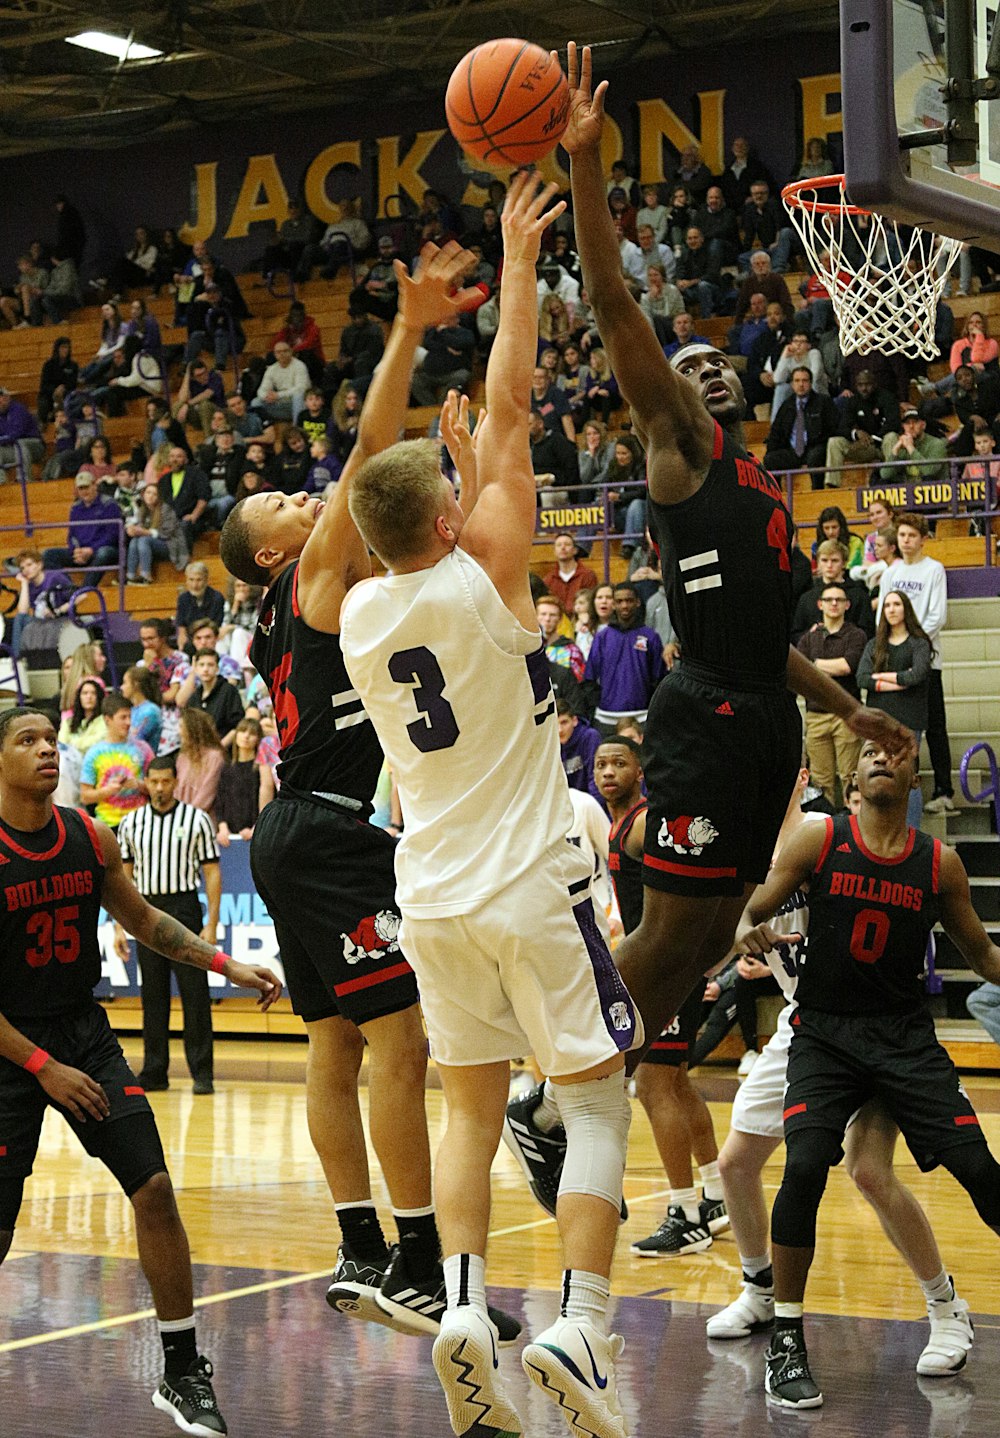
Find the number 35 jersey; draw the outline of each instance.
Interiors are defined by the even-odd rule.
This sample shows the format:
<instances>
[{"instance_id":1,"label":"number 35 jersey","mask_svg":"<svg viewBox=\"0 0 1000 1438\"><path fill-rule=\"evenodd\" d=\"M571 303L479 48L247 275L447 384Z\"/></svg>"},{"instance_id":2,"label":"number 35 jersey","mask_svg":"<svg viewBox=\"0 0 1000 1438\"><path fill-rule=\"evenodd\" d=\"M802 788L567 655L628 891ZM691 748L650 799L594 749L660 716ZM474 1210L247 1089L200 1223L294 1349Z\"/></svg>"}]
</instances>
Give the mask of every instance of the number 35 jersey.
<instances>
[{"instance_id":1,"label":"number 35 jersey","mask_svg":"<svg viewBox=\"0 0 1000 1438\"><path fill-rule=\"evenodd\" d=\"M845 815L827 819L827 833L809 887L809 955L799 974L796 996L800 1007L834 1013L871 1016L916 1012L923 1004L922 980L928 936L940 914L939 886L941 842L911 827L903 853L893 859L875 855L865 847L856 816Z\"/></svg>"},{"instance_id":2,"label":"number 35 jersey","mask_svg":"<svg viewBox=\"0 0 1000 1438\"><path fill-rule=\"evenodd\" d=\"M349 592L341 613L342 645L347 670L379 735L399 788L405 828L396 856L397 896L401 909L420 918L471 912L532 867L544 852L565 838L573 822L560 756L554 698L541 634L525 630L506 607L484 569L458 547L430 569L362 582Z\"/></svg>"},{"instance_id":3,"label":"number 35 jersey","mask_svg":"<svg viewBox=\"0 0 1000 1438\"><path fill-rule=\"evenodd\" d=\"M0 824L0 888L3 902L0 911L0 1012L16 1026L17 1019L51 1017L77 1012L92 1001L94 988L101 976L101 953L97 938L104 874L103 856L94 823L83 811L55 806L51 820L41 831L23 832Z\"/></svg>"}]
</instances>

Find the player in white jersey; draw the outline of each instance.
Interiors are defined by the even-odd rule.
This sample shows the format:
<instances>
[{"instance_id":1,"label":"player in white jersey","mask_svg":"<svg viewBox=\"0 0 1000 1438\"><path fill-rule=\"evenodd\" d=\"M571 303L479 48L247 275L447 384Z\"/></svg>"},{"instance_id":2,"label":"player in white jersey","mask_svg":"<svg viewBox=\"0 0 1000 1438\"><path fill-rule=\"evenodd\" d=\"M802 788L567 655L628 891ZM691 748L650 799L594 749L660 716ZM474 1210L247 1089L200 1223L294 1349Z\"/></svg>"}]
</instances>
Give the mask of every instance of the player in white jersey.
<instances>
[{"instance_id":1,"label":"player in white jersey","mask_svg":"<svg viewBox=\"0 0 1000 1438\"><path fill-rule=\"evenodd\" d=\"M784 1095L799 963L808 963L808 896L799 890L768 926L773 936L789 935L791 940L763 956L789 1002L779 1016L777 1029L734 1099L730 1132L718 1158L727 1204L744 1278L738 1298L707 1320L706 1331L710 1339L734 1339L770 1329L774 1314L773 1281L769 1248L769 1218L761 1177L765 1164L783 1140ZM876 1103L868 1103L854 1116L844 1140L845 1167L864 1197L872 1204L886 1234L916 1276L926 1301L932 1332L917 1362L917 1373L926 1376L949 1376L963 1367L974 1336L966 1302L958 1298L923 1209L894 1172L893 1159L899 1130ZM810 775L801 769L778 838L774 855L803 823L826 820L826 814L802 812L801 799ZM749 978L761 959L740 960Z\"/></svg>"},{"instance_id":2,"label":"player in white jersey","mask_svg":"<svg viewBox=\"0 0 1000 1438\"><path fill-rule=\"evenodd\" d=\"M523 1350L522 1366L580 1437L624 1438L626 1429L617 1396L613 1364L623 1344L606 1330L610 1269L617 1231L630 1112L625 1092L623 1053L640 1040L638 1017L596 926L590 899L591 865L565 837L573 819L560 757L555 704L527 580L537 501L527 428L537 332L535 267L542 231L565 207L547 208L556 186L536 192L537 177L523 172L511 184L502 219L505 254L501 317L486 376L486 418L479 427L473 468L463 445L461 507L440 469L437 445L403 442L359 470L349 504L357 527L391 573L354 587L341 610L342 648L349 675L375 727L397 780L406 828L397 855L397 897L404 921L399 938L417 974L428 1032L447 1102L448 1120L436 1163L435 1184L449 1305L433 1353L456 1433L524 1430L495 1365L495 1335L484 1304L484 1265L490 1206L490 1168L503 1127L511 1058L532 1051L553 1082L555 1114L569 1141L557 1208L565 1265L560 1318Z\"/></svg>"}]
</instances>

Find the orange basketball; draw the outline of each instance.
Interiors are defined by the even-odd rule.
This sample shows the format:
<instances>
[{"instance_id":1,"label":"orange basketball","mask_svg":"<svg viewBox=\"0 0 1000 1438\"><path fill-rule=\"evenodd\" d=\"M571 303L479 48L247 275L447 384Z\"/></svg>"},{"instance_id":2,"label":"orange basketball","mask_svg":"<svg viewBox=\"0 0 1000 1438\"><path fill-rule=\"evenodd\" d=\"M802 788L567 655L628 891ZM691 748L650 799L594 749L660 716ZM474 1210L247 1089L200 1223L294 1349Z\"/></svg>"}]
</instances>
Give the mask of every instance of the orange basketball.
<instances>
[{"instance_id":1,"label":"orange basketball","mask_svg":"<svg viewBox=\"0 0 1000 1438\"><path fill-rule=\"evenodd\" d=\"M445 103L448 124L456 140L469 155L488 164L518 166L540 160L554 149L566 129L569 99L568 84L557 59L538 46L518 39L508 38L483 43L467 54L455 69L448 84Z\"/></svg>"}]
</instances>

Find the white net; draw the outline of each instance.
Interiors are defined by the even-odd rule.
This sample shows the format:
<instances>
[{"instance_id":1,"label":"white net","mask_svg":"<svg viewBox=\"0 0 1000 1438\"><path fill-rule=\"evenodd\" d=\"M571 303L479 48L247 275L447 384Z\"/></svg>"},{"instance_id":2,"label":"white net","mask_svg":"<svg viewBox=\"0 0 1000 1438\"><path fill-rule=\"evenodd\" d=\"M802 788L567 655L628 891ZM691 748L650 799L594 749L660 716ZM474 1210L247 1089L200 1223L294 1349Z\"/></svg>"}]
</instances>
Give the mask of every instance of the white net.
<instances>
[{"instance_id":1,"label":"white net","mask_svg":"<svg viewBox=\"0 0 1000 1438\"><path fill-rule=\"evenodd\" d=\"M947 278L961 251L961 242L924 229L904 226L879 215L852 209L846 197L843 180L834 177L810 187L796 186L784 193L788 210L805 247L810 266L829 292L839 329L839 341L842 354L882 351L933 360L939 356L934 337L936 312Z\"/></svg>"}]
</instances>

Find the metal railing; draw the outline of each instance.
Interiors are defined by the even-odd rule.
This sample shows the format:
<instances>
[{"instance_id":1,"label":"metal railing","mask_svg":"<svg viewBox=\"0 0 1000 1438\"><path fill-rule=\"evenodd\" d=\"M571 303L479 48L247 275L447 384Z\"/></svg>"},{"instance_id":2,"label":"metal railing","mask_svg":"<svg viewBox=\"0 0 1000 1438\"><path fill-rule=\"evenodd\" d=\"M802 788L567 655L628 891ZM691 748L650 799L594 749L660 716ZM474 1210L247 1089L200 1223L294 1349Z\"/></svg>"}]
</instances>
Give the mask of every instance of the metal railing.
<instances>
[{"instance_id":1,"label":"metal railing","mask_svg":"<svg viewBox=\"0 0 1000 1438\"><path fill-rule=\"evenodd\" d=\"M127 538L125 532L125 519L115 521L105 518L101 519L73 521L75 528L98 525L104 527L114 524L118 532L118 559L116 563L105 565L78 565L71 562L61 567L71 571L84 571L89 575L117 574L118 588L118 611L124 613ZM68 520L43 522L28 522L22 527L6 525L0 527L0 536L11 534L20 536L26 532L34 536L36 530L57 530L66 536L68 527ZM95 584L87 583L80 592L89 592L96 589ZM106 603L101 595L103 615L107 613ZM64 550L68 545L60 545Z\"/></svg>"}]
</instances>

